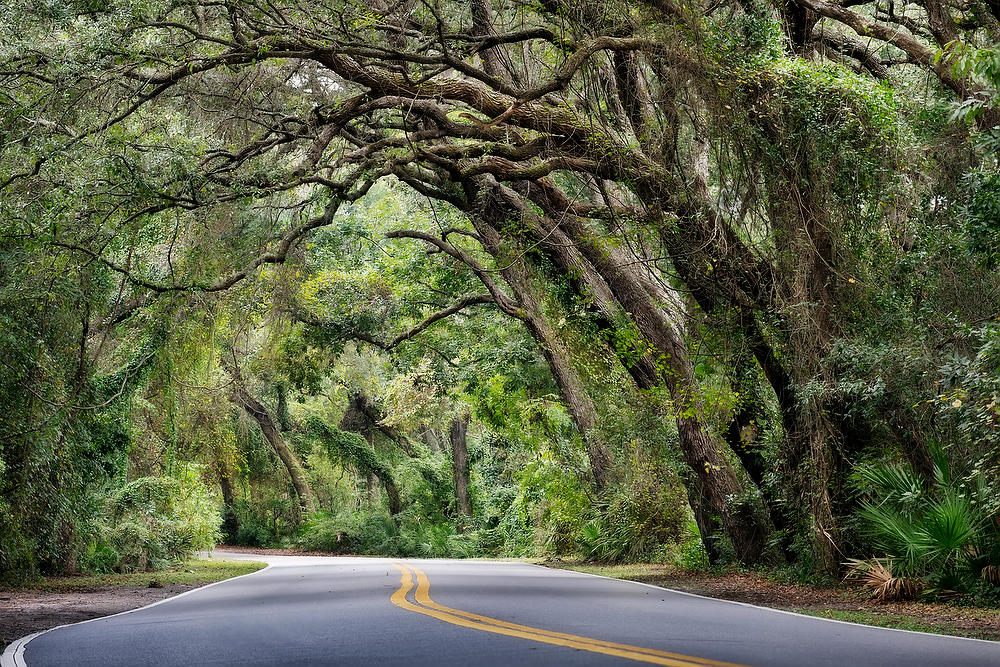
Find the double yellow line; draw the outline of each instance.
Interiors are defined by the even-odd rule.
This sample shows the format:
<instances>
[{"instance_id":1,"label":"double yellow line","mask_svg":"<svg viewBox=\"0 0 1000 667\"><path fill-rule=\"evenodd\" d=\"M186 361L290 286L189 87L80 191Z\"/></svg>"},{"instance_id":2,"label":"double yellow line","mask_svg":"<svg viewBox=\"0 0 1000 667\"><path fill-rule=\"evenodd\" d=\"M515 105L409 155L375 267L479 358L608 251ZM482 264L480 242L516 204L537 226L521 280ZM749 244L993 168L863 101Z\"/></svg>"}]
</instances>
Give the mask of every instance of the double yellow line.
<instances>
[{"instance_id":1,"label":"double yellow line","mask_svg":"<svg viewBox=\"0 0 1000 667\"><path fill-rule=\"evenodd\" d=\"M430 584L424 572L409 564L393 564L402 573L400 586L391 597L392 603L405 610L429 616L454 625L497 634L519 638L643 662L672 667L743 667L731 663L702 658L546 630L517 624L439 605L431 599L429 594ZM414 589L414 577L416 578L415 603L409 600L410 591Z\"/></svg>"}]
</instances>

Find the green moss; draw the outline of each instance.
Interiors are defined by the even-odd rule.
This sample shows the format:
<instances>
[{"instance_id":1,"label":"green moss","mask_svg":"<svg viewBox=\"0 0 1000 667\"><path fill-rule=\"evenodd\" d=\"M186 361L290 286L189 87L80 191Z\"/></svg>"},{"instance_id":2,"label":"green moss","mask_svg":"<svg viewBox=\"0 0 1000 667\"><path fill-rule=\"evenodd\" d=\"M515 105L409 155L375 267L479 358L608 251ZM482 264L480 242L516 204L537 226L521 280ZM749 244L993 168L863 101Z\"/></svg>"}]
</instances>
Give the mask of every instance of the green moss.
<instances>
[{"instance_id":1,"label":"green moss","mask_svg":"<svg viewBox=\"0 0 1000 667\"><path fill-rule=\"evenodd\" d=\"M306 422L308 436L315 438L325 447L330 458L354 466L361 475L373 474L384 480L392 478L392 470L377 454L361 435L353 432L344 431L329 425L321 418L313 416L308 418Z\"/></svg>"}]
</instances>

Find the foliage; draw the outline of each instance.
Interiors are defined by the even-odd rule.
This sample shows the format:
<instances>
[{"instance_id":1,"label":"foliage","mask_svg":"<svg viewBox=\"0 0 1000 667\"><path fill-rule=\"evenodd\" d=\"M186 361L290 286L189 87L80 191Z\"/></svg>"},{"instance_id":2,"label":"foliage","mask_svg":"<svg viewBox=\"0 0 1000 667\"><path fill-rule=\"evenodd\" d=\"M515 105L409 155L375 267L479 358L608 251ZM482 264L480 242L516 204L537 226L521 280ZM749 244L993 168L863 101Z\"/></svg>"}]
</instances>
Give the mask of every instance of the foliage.
<instances>
[{"instance_id":1,"label":"foliage","mask_svg":"<svg viewBox=\"0 0 1000 667\"><path fill-rule=\"evenodd\" d=\"M888 596L912 593L909 582L988 593L1000 577L990 491L998 485L1000 189L997 173L999 57L988 7L909 13L904 23L874 4L593 2L393 4L276 0L272 3L14 2L0 25L0 204L0 582L46 573L157 567L215 539L221 514L227 541L256 546L289 544L374 554L535 556L580 553L600 561L679 560L691 566L732 553L749 563L785 559L793 570L831 576L842 558L886 557L853 566ZM473 516L463 516L449 431L466 414ZM928 466L935 445L948 453L935 481ZM914 470L873 465L901 454ZM498 35L488 49L468 34ZM371 411L349 413L360 395Z\"/></svg>"},{"instance_id":2,"label":"foliage","mask_svg":"<svg viewBox=\"0 0 1000 667\"><path fill-rule=\"evenodd\" d=\"M582 527L577 539L580 552L587 559L601 563L653 562L669 562L680 560L679 549L688 519L684 493L679 481L663 471L647 457L634 451L627 478L612 493L593 505L589 513L591 517ZM692 554L684 553L687 566L695 565L698 558Z\"/></svg>"},{"instance_id":3,"label":"foliage","mask_svg":"<svg viewBox=\"0 0 1000 667\"><path fill-rule=\"evenodd\" d=\"M356 433L341 430L331 426L319 417L313 416L306 421L305 429L311 436L320 439L330 458L356 468L359 474L363 476L374 475L382 479L392 479L392 469L382 461L362 436Z\"/></svg>"},{"instance_id":4,"label":"foliage","mask_svg":"<svg viewBox=\"0 0 1000 667\"><path fill-rule=\"evenodd\" d=\"M185 465L171 477L145 477L134 480L114 491L108 496L105 523L99 527L88 548L86 566L97 572L117 571L125 572L164 568L171 563L184 560L200 549L211 549L217 542L221 520L216 502L201 482L198 465Z\"/></svg>"},{"instance_id":5,"label":"foliage","mask_svg":"<svg viewBox=\"0 0 1000 667\"><path fill-rule=\"evenodd\" d=\"M921 592L922 584L919 580L908 577L901 577L893 575L893 560L888 558L874 558L867 561L853 559L844 564L848 567L848 579L856 582L870 589L872 597L883 602L887 602L916 599Z\"/></svg>"},{"instance_id":6,"label":"foliage","mask_svg":"<svg viewBox=\"0 0 1000 667\"><path fill-rule=\"evenodd\" d=\"M419 515L408 513L397 519L378 511L343 514L332 516L324 514L314 515L305 523L295 541L296 545L306 550L314 550L338 554L342 553L427 558L463 558L475 554L475 535L457 533L452 525L423 520Z\"/></svg>"},{"instance_id":7,"label":"foliage","mask_svg":"<svg viewBox=\"0 0 1000 667\"><path fill-rule=\"evenodd\" d=\"M552 555L571 553L575 547L574 538L579 529L588 500L585 489L578 476L573 474L574 462L568 466L561 455L570 453L545 447L540 450L530 441L526 442L488 430L476 455L477 463L473 479L478 491L476 505L482 508L478 517L479 549L485 556L520 557L545 554Z\"/></svg>"},{"instance_id":8,"label":"foliage","mask_svg":"<svg viewBox=\"0 0 1000 667\"><path fill-rule=\"evenodd\" d=\"M966 225L970 251L979 255L987 268L996 268L1000 261L1000 175L993 173L974 172L968 176L971 195L965 214Z\"/></svg>"},{"instance_id":9,"label":"foliage","mask_svg":"<svg viewBox=\"0 0 1000 667\"><path fill-rule=\"evenodd\" d=\"M874 546L887 555L883 560L852 561L852 570L880 595L898 598L912 596L925 586L932 595L952 591L967 592L982 584L992 585L991 574L998 563L1000 540L996 494L981 471L974 471L967 477L956 479L942 454L936 460L934 485L928 489L912 470L899 464L868 465L858 469L858 480L872 496L861 504L859 513Z\"/></svg>"},{"instance_id":10,"label":"foliage","mask_svg":"<svg viewBox=\"0 0 1000 667\"><path fill-rule=\"evenodd\" d=\"M985 84L977 93L953 104L950 121L975 121L995 108L1000 100L1000 48L979 48L960 40L954 40L945 45L939 56L957 75L966 78L976 77ZM1000 150L1000 134L994 126L981 131L978 138L980 145L987 150L993 152Z\"/></svg>"}]
</instances>

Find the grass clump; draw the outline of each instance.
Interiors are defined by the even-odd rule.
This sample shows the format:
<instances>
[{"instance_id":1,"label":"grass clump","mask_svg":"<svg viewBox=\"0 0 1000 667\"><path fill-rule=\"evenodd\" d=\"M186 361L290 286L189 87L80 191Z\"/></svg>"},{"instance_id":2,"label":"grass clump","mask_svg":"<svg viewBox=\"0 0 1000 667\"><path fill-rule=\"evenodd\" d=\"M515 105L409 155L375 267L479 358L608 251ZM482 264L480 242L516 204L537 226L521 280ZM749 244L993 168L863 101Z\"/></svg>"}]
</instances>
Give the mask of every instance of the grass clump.
<instances>
[{"instance_id":1,"label":"grass clump","mask_svg":"<svg viewBox=\"0 0 1000 667\"><path fill-rule=\"evenodd\" d=\"M933 622L914 616L892 613L880 613L862 610L804 609L795 608L791 610L796 613L823 618L880 627L946 635L992 640L996 640L1000 636L997 632L987 630L962 628L951 622Z\"/></svg>"},{"instance_id":2,"label":"grass clump","mask_svg":"<svg viewBox=\"0 0 1000 667\"><path fill-rule=\"evenodd\" d=\"M451 523L423 521L418 516L406 514L393 517L383 512L367 511L336 514L316 513L305 523L295 541L296 547L309 551L320 551L329 553L429 558L466 558L476 554L477 543L475 533L458 533Z\"/></svg>"},{"instance_id":3,"label":"grass clump","mask_svg":"<svg viewBox=\"0 0 1000 667\"><path fill-rule=\"evenodd\" d=\"M110 573L47 577L19 586L18 590L31 590L43 592L71 592L90 591L97 588L112 587L149 587L151 583L156 582L163 586L177 585L194 586L207 584L251 573L264 568L266 564L259 561L215 559L194 559L175 564L161 571L151 572Z\"/></svg>"}]
</instances>

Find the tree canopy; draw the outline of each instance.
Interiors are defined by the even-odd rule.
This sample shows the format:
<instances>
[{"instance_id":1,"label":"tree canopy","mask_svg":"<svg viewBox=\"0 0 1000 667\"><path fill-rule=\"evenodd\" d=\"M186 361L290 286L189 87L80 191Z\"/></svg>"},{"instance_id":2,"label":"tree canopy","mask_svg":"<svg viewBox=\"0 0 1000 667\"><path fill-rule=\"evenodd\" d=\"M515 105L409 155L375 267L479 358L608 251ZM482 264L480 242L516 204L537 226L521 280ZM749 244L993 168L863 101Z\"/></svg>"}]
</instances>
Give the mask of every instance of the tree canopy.
<instances>
[{"instance_id":1,"label":"tree canopy","mask_svg":"<svg viewBox=\"0 0 1000 667\"><path fill-rule=\"evenodd\" d=\"M987 586L1000 563L996 507L985 501L997 482L1000 180L997 169L1000 6L995 2L663 1L381 0L21 2L9 5L0 26L0 277L0 420L0 573L67 568L114 544L100 533L116 492L140 478L200 479L221 500L228 539L299 539L350 550L507 553L580 551L596 559L649 558L689 543L713 562L792 564L804 572L836 574L848 559L907 556L900 573L963 572ZM964 506L971 527L964 539L923 530L943 507ZM919 513L892 494L902 474L924 507ZM949 545L936 561L912 558L917 545Z\"/></svg>"}]
</instances>

